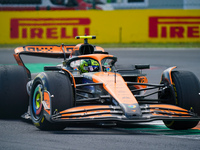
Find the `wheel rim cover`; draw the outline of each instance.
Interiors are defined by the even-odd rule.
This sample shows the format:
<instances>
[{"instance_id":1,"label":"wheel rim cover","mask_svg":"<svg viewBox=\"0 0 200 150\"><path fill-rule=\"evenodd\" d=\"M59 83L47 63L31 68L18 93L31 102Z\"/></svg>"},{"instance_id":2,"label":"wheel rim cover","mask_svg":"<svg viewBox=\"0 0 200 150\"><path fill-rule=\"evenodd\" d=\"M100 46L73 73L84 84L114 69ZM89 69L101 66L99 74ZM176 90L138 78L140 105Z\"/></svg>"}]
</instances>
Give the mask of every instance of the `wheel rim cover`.
<instances>
[{"instance_id":1,"label":"wheel rim cover","mask_svg":"<svg viewBox=\"0 0 200 150\"><path fill-rule=\"evenodd\" d=\"M42 85L40 84L35 88L33 96L33 109L34 113L36 116L40 115L40 114L42 110L42 101L43 97L42 90Z\"/></svg>"}]
</instances>

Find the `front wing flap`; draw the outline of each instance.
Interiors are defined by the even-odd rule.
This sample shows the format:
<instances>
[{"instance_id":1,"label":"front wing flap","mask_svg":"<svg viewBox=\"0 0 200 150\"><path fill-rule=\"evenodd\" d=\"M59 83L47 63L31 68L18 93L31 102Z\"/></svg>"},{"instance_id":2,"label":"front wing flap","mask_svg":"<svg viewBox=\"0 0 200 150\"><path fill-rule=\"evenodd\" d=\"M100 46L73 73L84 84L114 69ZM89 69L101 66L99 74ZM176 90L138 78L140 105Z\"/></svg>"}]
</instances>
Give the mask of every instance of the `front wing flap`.
<instances>
[{"instance_id":1,"label":"front wing flap","mask_svg":"<svg viewBox=\"0 0 200 150\"><path fill-rule=\"evenodd\" d=\"M165 104L143 104L145 105L140 105L140 107L142 114L141 116L137 116L129 118L126 117L120 106L104 105L99 105L81 106L72 108L59 112L58 112L51 116L51 121L54 122L89 122L102 121L131 122L144 122L156 120L179 120L183 121L190 120L200 120L200 116L198 116L192 112L182 108L176 106Z\"/></svg>"}]
</instances>

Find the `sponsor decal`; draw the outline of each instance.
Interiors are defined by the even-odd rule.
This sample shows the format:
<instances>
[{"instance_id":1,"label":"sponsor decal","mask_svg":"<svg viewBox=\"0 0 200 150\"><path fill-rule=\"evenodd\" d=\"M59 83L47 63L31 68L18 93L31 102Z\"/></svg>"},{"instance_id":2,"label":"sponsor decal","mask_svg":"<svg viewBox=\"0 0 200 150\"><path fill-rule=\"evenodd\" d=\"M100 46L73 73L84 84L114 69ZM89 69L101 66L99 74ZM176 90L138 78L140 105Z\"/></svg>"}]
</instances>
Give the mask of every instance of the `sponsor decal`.
<instances>
[{"instance_id":1,"label":"sponsor decal","mask_svg":"<svg viewBox=\"0 0 200 150\"><path fill-rule=\"evenodd\" d=\"M53 49L52 47L48 47L42 46L44 47L29 47L28 46L27 51L36 52L45 52L45 51L49 52L53 52L52 48Z\"/></svg>"},{"instance_id":2,"label":"sponsor decal","mask_svg":"<svg viewBox=\"0 0 200 150\"><path fill-rule=\"evenodd\" d=\"M122 97L122 99L132 99L129 97ZM121 94L124 95L126 94Z\"/></svg>"},{"instance_id":3,"label":"sponsor decal","mask_svg":"<svg viewBox=\"0 0 200 150\"><path fill-rule=\"evenodd\" d=\"M47 53L45 52L51 53L52 51L52 53L56 51L54 49L53 51L53 46L26 46L24 50L24 51L35 52L42 52ZM73 47L64 46L63 49L64 49L66 53L71 53L72 50L73 52Z\"/></svg>"},{"instance_id":4,"label":"sponsor decal","mask_svg":"<svg viewBox=\"0 0 200 150\"><path fill-rule=\"evenodd\" d=\"M89 18L11 18L10 21L10 38L13 39L68 39L73 38L78 35L79 35L79 32L84 33L87 35L91 34L90 33L89 29L90 30L89 26L91 22Z\"/></svg>"},{"instance_id":5,"label":"sponsor decal","mask_svg":"<svg viewBox=\"0 0 200 150\"><path fill-rule=\"evenodd\" d=\"M136 108L136 105L128 105L129 108Z\"/></svg>"},{"instance_id":6,"label":"sponsor decal","mask_svg":"<svg viewBox=\"0 0 200 150\"><path fill-rule=\"evenodd\" d=\"M200 37L200 17L149 17L149 37L152 38L179 38L177 39L191 38L195 39Z\"/></svg>"}]
</instances>

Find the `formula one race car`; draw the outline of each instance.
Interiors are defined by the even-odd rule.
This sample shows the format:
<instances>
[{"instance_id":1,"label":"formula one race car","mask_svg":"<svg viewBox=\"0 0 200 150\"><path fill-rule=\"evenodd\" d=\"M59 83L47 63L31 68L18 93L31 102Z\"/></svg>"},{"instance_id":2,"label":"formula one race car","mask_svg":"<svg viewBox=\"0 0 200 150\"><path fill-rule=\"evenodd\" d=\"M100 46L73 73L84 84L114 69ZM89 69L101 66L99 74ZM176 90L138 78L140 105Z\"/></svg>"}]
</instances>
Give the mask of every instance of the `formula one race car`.
<instances>
[{"instance_id":1,"label":"formula one race car","mask_svg":"<svg viewBox=\"0 0 200 150\"><path fill-rule=\"evenodd\" d=\"M198 79L193 73L186 71L179 71L172 67L163 71L160 84L149 84L146 75L142 74L141 70L150 68L149 65L136 64L133 69L129 70L122 68L117 68L115 64L117 58L105 52L103 48L88 44L88 38L95 39L95 36L77 36L76 39L84 39L84 43L76 45L46 46L26 46L16 48L14 56L19 66L0 66L0 93L1 97L0 114L1 118L20 116L26 112L30 115L31 119L35 126L42 130L62 130L71 122L92 122L96 123L113 122L131 123L152 121L157 120L162 120L167 127L171 129L189 129L195 127L198 123L200 119L200 84ZM31 79L31 74L28 68L24 64L21 58L21 54L28 55L57 58L64 58L62 65L44 67L44 72L37 74L35 78ZM152 94L157 94L157 98L149 98Z\"/></svg>"}]
</instances>

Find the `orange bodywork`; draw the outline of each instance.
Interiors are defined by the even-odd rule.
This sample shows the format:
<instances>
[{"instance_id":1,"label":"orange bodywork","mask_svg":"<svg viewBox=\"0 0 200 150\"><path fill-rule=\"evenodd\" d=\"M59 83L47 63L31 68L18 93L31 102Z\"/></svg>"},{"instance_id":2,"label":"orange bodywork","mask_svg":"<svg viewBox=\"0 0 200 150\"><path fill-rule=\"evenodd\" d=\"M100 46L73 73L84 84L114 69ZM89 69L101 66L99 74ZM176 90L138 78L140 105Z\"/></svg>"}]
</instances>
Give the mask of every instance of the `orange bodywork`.
<instances>
[{"instance_id":1,"label":"orange bodywork","mask_svg":"<svg viewBox=\"0 0 200 150\"><path fill-rule=\"evenodd\" d=\"M112 113L116 111L116 113L118 112L114 109L118 109L107 105L91 105L89 106L80 106L72 108L70 108L66 110L59 112L59 114L54 115L54 117L56 116L60 116L58 117L64 120L67 119L67 120L70 119L74 120L79 119L94 118L111 117L112 117L113 114Z\"/></svg>"},{"instance_id":2,"label":"orange bodywork","mask_svg":"<svg viewBox=\"0 0 200 150\"><path fill-rule=\"evenodd\" d=\"M148 83L148 80L146 76L140 76L137 78L137 82L140 83ZM135 88L140 89L148 87L145 85L134 85Z\"/></svg>"},{"instance_id":3,"label":"orange bodywork","mask_svg":"<svg viewBox=\"0 0 200 150\"><path fill-rule=\"evenodd\" d=\"M77 112L75 113L63 114L62 117L69 117L75 115L83 116L88 117L90 116L86 116L88 115L95 114L93 113L97 114L100 113L98 114L105 113L110 113L110 110L100 110L96 111L93 110L89 111ZM90 117L95 117L93 116L95 115L91 116ZM108 115L110 114L105 114Z\"/></svg>"},{"instance_id":4,"label":"orange bodywork","mask_svg":"<svg viewBox=\"0 0 200 150\"><path fill-rule=\"evenodd\" d=\"M104 100L109 101L111 105L87 105L74 107L58 112L55 110L51 110L53 104L51 102L51 94L47 91L43 91L44 98L43 102L44 110L51 120L49 121L72 120L85 119L96 120L107 119L120 120L124 119L125 121L129 120L133 121L144 121L156 118L168 119L175 118L181 118L196 117L185 109L176 106L165 104L147 104L143 105L139 104L136 98L128 87L126 82L122 76L118 73L112 72L102 72L103 68L101 63L104 58L113 58L114 62L118 59L112 55L108 55L107 53L103 53L104 49L98 46L92 48L92 53L86 53L85 51L83 55L75 55L77 56L74 60L83 58L84 59L86 58L93 59L99 62L101 72L97 72L87 73L80 74L79 78L84 78L89 80L86 86L95 85L99 85L95 83L100 83L103 87L102 91L108 92L108 98L105 98L107 95L104 95ZM66 57L67 58L75 54L74 52L80 51L82 44L75 45L45 46L28 46L20 47L16 48L14 56L18 64L26 69L28 75L31 77L31 74L28 68L26 68L20 56L22 54L58 58L64 58L65 64L63 68L57 70L59 71L63 71L71 76L71 80L75 90L79 87L76 84L75 76L67 68L67 62ZM136 75L136 85L133 85L136 89L136 91L142 91L137 89L142 89L147 90L147 85L148 81L146 76ZM171 67L163 74L163 78L166 78L172 85L171 71L176 67ZM85 100L94 98L95 100L96 97L89 97L78 94L85 98L81 99L77 99L77 101ZM100 101L102 97L100 96L96 99ZM80 83L79 85L80 87L85 86ZM86 47L89 43L85 43ZM94 51L98 51L95 55ZM145 83L141 84L137 85L139 83ZM73 60L71 58L71 63ZM55 112L54 114L51 112Z\"/></svg>"},{"instance_id":5,"label":"orange bodywork","mask_svg":"<svg viewBox=\"0 0 200 150\"><path fill-rule=\"evenodd\" d=\"M93 105L91 106L82 106L68 109L60 112L61 113L66 113L76 111L84 111L88 109L106 109L107 108L108 110L109 106L104 106L106 105L102 106L99 106Z\"/></svg>"},{"instance_id":6,"label":"orange bodywork","mask_svg":"<svg viewBox=\"0 0 200 150\"><path fill-rule=\"evenodd\" d=\"M104 49L101 47L97 46L95 47L97 51L101 51L104 52Z\"/></svg>"},{"instance_id":7,"label":"orange bodywork","mask_svg":"<svg viewBox=\"0 0 200 150\"><path fill-rule=\"evenodd\" d=\"M74 77L71 72L66 69L62 68L62 70L67 72L71 75L73 82L74 88L76 88L76 85Z\"/></svg>"},{"instance_id":8,"label":"orange bodywork","mask_svg":"<svg viewBox=\"0 0 200 150\"><path fill-rule=\"evenodd\" d=\"M105 90L119 103L121 107L121 111L123 112L125 116L138 116L142 117L142 113L139 106L138 102L128 87L127 84L121 75L117 73L111 72L96 72L98 73L87 74L83 74L83 77L85 77L91 80L92 82L97 83L102 83ZM105 106L94 105L90 106L81 106L72 108L59 112L61 120L70 119L74 120L79 119L87 119L112 117L116 117L112 110L109 110L110 106ZM168 117L170 116L184 118L190 117L190 116L189 112L185 109L175 106L166 104L160 105L162 104L155 104L153 105L149 105L149 116ZM89 54L87 55L81 55L77 57L81 59L90 58L98 61L100 66L102 66L101 61L105 58L113 57L113 55L101 54ZM145 76L138 76L137 78L137 82L140 83L148 83L147 77ZM142 89L148 87L145 85L133 85L138 89ZM122 114L118 114L119 116L123 116Z\"/></svg>"},{"instance_id":9,"label":"orange bodywork","mask_svg":"<svg viewBox=\"0 0 200 150\"><path fill-rule=\"evenodd\" d=\"M103 83L103 85L104 89L110 93L119 103L126 104L137 104L137 101L130 90L127 86L124 80L121 76L121 75L110 72L98 72L100 73L95 73L92 78L93 78L93 82L98 83Z\"/></svg>"},{"instance_id":10,"label":"orange bodywork","mask_svg":"<svg viewBox=\"0 0 200 150\"><path fill-rule=\"evenodd\" d=\"M165 70L162 75L161 82L165 80L170 84L172 85L173 83L171 74L172 70L176 68L176 66L172 67L171 67Z\"/></svg>"},{"instance_id":11,"label":"orange bodywork","mask_svg":"<svg viewBox=\"0 0 200 150\"><path fill-rule=\"evenodd\" d=\"M53 54L63 53L63 49L66 54L70 54L73 50L73 48L76 47L71 45L69 46L61 46L63 45L59 46L49 46L43 45L45 46L29 46L19 47L14 50L15 52L15 54L25 52L43 53L53 53L51 54L55 53Z\"/></svg>"},{"instance_id":12,"label":"orange bodywork","mask_svg":"<svg viewBox=\"0 0 200 150\"><path fill-rule=\"evenodd\" d=\"M50 115L50 96L48 92L46 91L44 91L43 95L44 93L44 100L45 104L42 104L46 106L45 108L44 106L44 110Z\"/></svg>"},{"instance_id":13,"label":"orange bodywork","mask_svg":"<svg viewBox=\"0 0 200 150\"><path fill-rule=\"evenodd\" d=\"M155 105L151 104L153 105L149 105L150 107L155 109L159 108L164 109L170 109L168 108L181 111L188 111L185 109L181 108L177 106L164 104L153 104Z\"/></svg>"},{"instance_id":14,"label":"orange bodywork","mask_svg":"<svg viewBox=\"0 0 200 150\"><path fill-rule=\"evenodd\" d=\"M169 72L170 82L172 85L172 80L171 71L177 67L175 66L171 68Z\"/></svg>"},{"instance_id":15,"label":"orange bodywork","mask_svg":"<svg viewBox=\"0 0 200 150\"><path fill-rule=\"evenodd\" d=\"M182 112L178 111L166 110L154 109L150 109L150 110L153 116L154 115L169 116L170 115L174 117L180 117L181 114L182 116L183 117L190 117L186 115L188 115L188 112Z\"/></svg>"},{"instance_id":16,"label":"orange bodywork","mask_svg":"<svg viewBox=\"0 0 200 150\"><path fill-rule=\"evenodd\" d=\"M189 111L180 107L172 105L166 104L151 104L153 105L149 105L149 110L152 115L157 116L164 116L179 117L190 117Z\"/></svg>"}]
</instances>

